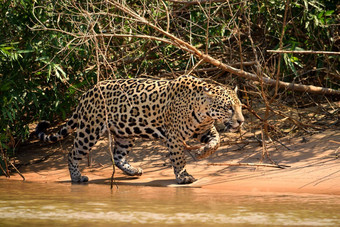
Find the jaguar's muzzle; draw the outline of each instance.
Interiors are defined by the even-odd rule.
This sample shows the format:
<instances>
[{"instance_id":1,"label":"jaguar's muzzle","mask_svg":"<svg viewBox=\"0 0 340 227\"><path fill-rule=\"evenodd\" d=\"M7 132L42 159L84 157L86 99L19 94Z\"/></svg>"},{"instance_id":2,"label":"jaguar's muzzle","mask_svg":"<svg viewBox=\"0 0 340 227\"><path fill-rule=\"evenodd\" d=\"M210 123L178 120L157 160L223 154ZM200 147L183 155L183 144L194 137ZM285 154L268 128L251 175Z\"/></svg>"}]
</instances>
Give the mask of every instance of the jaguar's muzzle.
<instances>
[{"instance_id":1,"label":"jaguar's muzzle","mask_svg":"<svg viewBox=\"0 0 340 227\"><path fill-rule=\"evenodd\" d=\"M235 122L226 122L225 125L224 131L229 132L235 132L239 131L243 124L243 121L238 120Z\"/></svg>"}]
</instances>

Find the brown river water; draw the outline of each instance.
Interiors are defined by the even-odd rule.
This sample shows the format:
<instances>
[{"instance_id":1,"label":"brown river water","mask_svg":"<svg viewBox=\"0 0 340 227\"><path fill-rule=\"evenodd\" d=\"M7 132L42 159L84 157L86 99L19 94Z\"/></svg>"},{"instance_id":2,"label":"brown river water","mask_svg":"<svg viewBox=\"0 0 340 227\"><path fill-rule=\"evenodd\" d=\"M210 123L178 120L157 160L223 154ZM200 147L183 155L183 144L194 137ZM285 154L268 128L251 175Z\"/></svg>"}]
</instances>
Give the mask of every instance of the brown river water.
<instances>
[{"instance_id":1,"label":"brown river water","mask_svg":"<svg viewBox=\"0 0 340 227\"><path fill-rule=\"evenodd\" d=\"M35 183L15 181L0 180L0 226L126 226L254 226L340 226L340 196L301 194L282 194L247 192L228 192L212 190L201 188L167 187L123 186L115 187L111 190L109 185L92 184L50 183Z\"/></svg>"}]
</instances>

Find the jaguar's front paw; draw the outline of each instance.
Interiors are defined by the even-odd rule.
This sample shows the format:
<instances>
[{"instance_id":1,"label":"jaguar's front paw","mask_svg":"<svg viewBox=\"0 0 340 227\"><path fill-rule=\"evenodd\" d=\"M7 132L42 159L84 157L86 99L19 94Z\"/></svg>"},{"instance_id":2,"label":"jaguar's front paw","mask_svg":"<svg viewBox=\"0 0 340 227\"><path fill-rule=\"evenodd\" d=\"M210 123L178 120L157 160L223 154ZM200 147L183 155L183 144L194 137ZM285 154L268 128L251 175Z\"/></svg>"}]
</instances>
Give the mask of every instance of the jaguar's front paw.
<instances>
[{"instance_id":1,"label":"jaguar's front paw","mask_svg":"<svg viewBox=\"0 0 340 227\"><path fill-rule=\"evenodd\" d=\"M197 150L196 151L196 155L195 157L199 160L207 157L213 154L217 150L218 146L212 146L209 144L206 145Z\"/></svg>"},{"instance_id":2,"label":"jaguar's front paw","mask_svg":"<svg viewBox=\"0 0 340 227\"><path fill-rule=\"evenodd\" d=\"M73 183L84 183L89 181L89 178L86 176L79 176L81 177L73 178L71 179Z\"/></svg>"},{"instance_id":3,"label":"jaguar's front paw","mask_svg":"<svg viewBox=\"0 0 340 227\"><path fill-rule=\"evenodd\" d=\"M180 173L176 175L176 180L178 184L189 184L195 182L196 180L193 176L189 174L188 174L185 170Z\"/></svg>"},{"instance_id":4,"label":"jaguar's front paw","mask_svg":"<svg viewBox=\"0 0 340 227\"><path fill-rule=\"evenodd\" d=\"M204 158L209 155L207 154L210 148L208 145L204 145L206 146L201 146L199 149L195 150L195 154L196 160L197 158L199 160Z\"/></svg>"},{"instance_id":5,"label":"jaguar's front paw","mask_svg":"<svg viewBox=\"0 0 340 227\"><path fill-rule=\"evenodd\" d=\"M88 182L89 180L90 179L86 176L81 176L80 182Z\"/></svg>"},{"instance_id":6,"label":"jaguar's front paw","mask_svg":"<svg viewBox=\"0 0 340 227\"><path fill-rule=\"evenodd\" d=\"M143 170L141 168L137 168L131 167L128 171L124 172L128 175L131 176L141 176L143 174Z\"/></svg>"}]
</instances>

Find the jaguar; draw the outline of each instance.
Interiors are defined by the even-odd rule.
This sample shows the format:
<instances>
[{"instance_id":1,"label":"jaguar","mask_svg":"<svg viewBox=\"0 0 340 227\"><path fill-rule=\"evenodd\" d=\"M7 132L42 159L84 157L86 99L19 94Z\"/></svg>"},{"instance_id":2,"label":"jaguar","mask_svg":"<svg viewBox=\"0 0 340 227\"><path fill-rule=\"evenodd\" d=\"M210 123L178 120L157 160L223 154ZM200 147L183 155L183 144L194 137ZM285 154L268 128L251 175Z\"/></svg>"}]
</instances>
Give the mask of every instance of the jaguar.
<instances>
[{"instance_id":1,"label":"jaguar","mask_svg":"<svg viewBox=\"0 0 340 227\"><path fill-rule=\"evenodd\" d=\"M242 111L242 105L237 95L237 90L224 86L217 85L189 75L185 75L172 80L160 80L145 78L108 80L100 82L83 94L73 114L57 133L48 134L44 133L50 124L46 121L42 121L37 125L35 133L41 141L54 142L61 140L73 131L76 131L72 149L68 155L68 166L72 182L86 182L90 179L86 176L80 174L79 163L89 152L104 133L109 130L114 140L114 164L126 174L132 176L140 176L143 172L141 168L136 168L129 164L127 157L133 146L133 142L136 137L151 139L162 139L169 150L170 161L178 184L188 184L197 180L185 170L186 162L185 151L190 148L186 142L190 139L194 139L202 144L195 151L195 158L201 159L213 154L220 145L220 137L214 123L219 122L225 123L226 127L234 131L239 129L245 120Z\"/></svg>"}]
</instances>

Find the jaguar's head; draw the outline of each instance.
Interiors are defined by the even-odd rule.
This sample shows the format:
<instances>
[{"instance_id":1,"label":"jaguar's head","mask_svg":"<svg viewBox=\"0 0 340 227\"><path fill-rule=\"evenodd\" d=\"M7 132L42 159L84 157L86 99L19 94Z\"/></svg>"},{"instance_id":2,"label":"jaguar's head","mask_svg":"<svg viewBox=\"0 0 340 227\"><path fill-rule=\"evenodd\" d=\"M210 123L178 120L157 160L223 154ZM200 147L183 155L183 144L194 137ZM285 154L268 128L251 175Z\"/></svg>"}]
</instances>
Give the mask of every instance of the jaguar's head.
<instances>
[{"instance_id":1,"label":"jaguar's head","mask_svg":"<svg viewBox=\"0 0 340 227\"><path fill-rule=\"evenodd\" d=\"M237 95L237 86L234 90L217 86L218 87L203 88L206 96L210 99L210 103L209 108L207 115L208 115L213 119L219 122L224 124L226 130L235 131L239 130L242 125L244 121L244 117L242 113L242 105Z\"/></svg>"}]
</instances>

